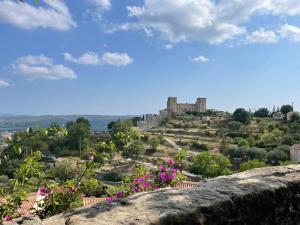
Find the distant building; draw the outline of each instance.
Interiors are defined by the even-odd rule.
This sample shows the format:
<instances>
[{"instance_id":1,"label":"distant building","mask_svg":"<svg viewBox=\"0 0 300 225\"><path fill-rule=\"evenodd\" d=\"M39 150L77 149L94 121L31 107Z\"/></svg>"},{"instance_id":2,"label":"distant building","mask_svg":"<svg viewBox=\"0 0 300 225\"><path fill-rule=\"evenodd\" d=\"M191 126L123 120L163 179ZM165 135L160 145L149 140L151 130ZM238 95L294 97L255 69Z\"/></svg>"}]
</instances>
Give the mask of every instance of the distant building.
<instances>
[{"instance_id":1,"label":"distant building","mask_svg":"<svg viewBox=\"0 0 300 225\"><path fill-rule=\"evenodd\" d=\"M141 121L137 121L137 125L140 129L141 130L146 130L159 125L163 120L169 116L174 114L176 115L180 115L184 114L189 111L194 112L192 111L201 112L205 112L206 110L206 98L197 98L197 99L196 103L192 104L188 103L177 103L177 97L169 97L167 101L167 108L159 111L159 115L155 114L147 114L142 117L145 118Z\"/></svg>"},{"instance_id":2,"label":"distant building","mask_svg":"<svg viewBox=\"0 0 300 225\"><path fill-rule=\"evenodd\" d=\"M168 114L175 114L180 115L184 114L189 111L194 112L192 111L201 112L205 112L206 110L206 98L197 98L196 104L195 102L194 104L188 103L177 103L177 97L169 97L167 103L167 108Z\"/></svg>"},{"instance_id":3,"label":"distant building","mask_svg":"<svg viewBox=\"0 0 300 225\"><path fill-rule=\"evenodd\" d=\"M290 121L293 114L298 114L300 117L300 113L298 112L288 112L287 115L287 121Z\"/></svg>"},{"instance_id":4,"label":"distant building","mask_svg":"<svg viewBox=\"0 0 300 225\"><path fill-rule=\"evenodd\" d=\"M273 119L278 120L283 120L285 115L283 113L279 112L273 114Z\"/></svg>"},{"instance_id":5,"label":"distant building","mask_svg":"<svg viewBox=\"0 0 300 225\"><path fill-rule=\"evenodd\" d=\"M300 144L294 144L294 145L290 147L290 157L291 161L300 162Z\"/></svg>"}]
</instances>

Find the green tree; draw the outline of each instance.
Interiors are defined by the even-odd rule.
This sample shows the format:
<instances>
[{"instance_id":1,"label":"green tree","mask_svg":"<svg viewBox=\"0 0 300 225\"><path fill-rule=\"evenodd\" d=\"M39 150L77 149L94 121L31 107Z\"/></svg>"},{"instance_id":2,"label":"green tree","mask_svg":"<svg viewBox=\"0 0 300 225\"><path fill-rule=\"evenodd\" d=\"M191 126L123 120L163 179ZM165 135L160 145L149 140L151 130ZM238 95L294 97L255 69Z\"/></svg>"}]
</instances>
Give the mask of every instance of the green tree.
<instances>
[{"instance_id":1,"label":"green tree","mask_svg":"<svg viewBox=\"0 0 300 225\"><path fill-rule=\"evenodd\" d=\"M232 173L231 169L230 171L231 164L230 160L225 156L220 154L216 154L207 152L202 152L204 153L200 153L193 158L193 163L190 170L194 173L204 175L202 176L210 177L214 177L222 175L228 175Z\"/></svg>"},{"instance_id":2,"label":"green tree","mask_svg":"<svg viewBox=\"0 0 300 225\"><path fill-rule=\"evenodd\" d=\"M296 122L300 121L300 117L298 113L295 112L291 115L290 120L292 122Z\"/></svg>"},{"instance_id":3,"label":"green tree","mask_svg":"<svg viewBox=\"0 0 300 225\"><path fill-rule=\"evenodd\" d=\"M228 128L229 129L234 131L238 131L242 125L242 123L236 121L233 121L229 122L227 126Z\"/></svg>"},{"instance_id":4,"label":"green tree","mask_svg":"<svg viewBox=\"0 0 300 225\"><path fill-rule=\"evenodd\" d=\"M125 148L122 152L122 156L124 159L128 159L129 158L135 160L139 158L144 152L145 150L143 145L141 141L137 140L134 141L134 142L125 147Z\"/></svg>"},{"instance_id":5,"label":"green tree","mask_svg":"<svg viewBox=\"0 0 300 225\"><path fill-rule=\"evenodd\" d=\"M90 143L90 128L91 126L89 120L82 117L78 119L74 122L68 122L66 126L68 133L66 140L67 140L67 144L70 150L78 150L79 152L79 156L81 157L82 156L82 152L87 150Z\"/></svg>"},{"instance_id":6,"label":"green tree","mask_svg":"<svg viewBox=\"0 0 300 225\"><path fill-rule=\"evenodd\" d=\"M265 150L266 149L253 147L251 148L250 149L246 151L246 155L248 156L250 160L254 160L265 161L267 157L267 151Z\"/></svg>"},{"instance_id":7,"label":"green tree","mask_svg":"<svg viewBox=\"0 0 300 225\"><path fill-rule=\"evenodd\" d=\"M131 120L117 120L115 124L110 131L110 133L112 141L116 146L118 151L123 151L127 145L131 144L132 142L136 140L140 140L140 134L139 130L133 128L133 125Z\"/></svg>"},{"instance_id":8,"label":"green tree","mask_svg":"<svg viewBox=\"0 0 300 225\"><path fill-rule=\"evenodd\" d=\"M261 108L257 110L256 110L254 114L255 117L265 118L270 117L271 113L270 112L267 108Z\"/></svg>"},{"instance_id":9,"label":"green tree","mask_svg":"<svg viewBox=\"0 0 300 225\"><path fill-rule=\"evenodd\" d=\"M148 143L154 151L155 150L156 150L159 144L160 144L160 140L159 137L155 136L152 136L148 141Z\"/></svg>"},{"instance_id":10,"label":"green tree","mask_svg":"<svg viewBox=\"0 0 300 225\"><path fill-rule=\"evenodd\" d=\"M264 162L257 160L250 160L252 161L248 161L240 164L240 168L239 171L241 172L252 169L257 168L265 167L266 166L265 162Z\"/></svg>"},{"instance_id":11,"label":"green tree","mask_svg":"<svg viewBox=\"0 0 300 225\"><path fill-rule=\"evenodd\" d=\"M281 113L286 114L289 112L293 111L293 107L290 105L283 105L282 107L281 105L280 111Z\"/></svg>"},{"instance_id":12,"label":"green tree","mask_svg":"<svg viewBox=\"0 0 300 225\"><path fill-rule=\"evenodd\" d=\"M110 122L107 126L107 129L110 130L115 126L116 122L114 121Z\"/></svg>"},{"instance_id":13,"label":"green tree","mask_svg":"<svg viewBox=\"0 0 300 225\"><path fill-rule=\"evenodd\" d=\"M234 120L244 124L248 124L250 122L251 116L249 112L242 108L238 108L238 110L237 108L233 114L233 118Z\"/></svg>"}]
</instances>

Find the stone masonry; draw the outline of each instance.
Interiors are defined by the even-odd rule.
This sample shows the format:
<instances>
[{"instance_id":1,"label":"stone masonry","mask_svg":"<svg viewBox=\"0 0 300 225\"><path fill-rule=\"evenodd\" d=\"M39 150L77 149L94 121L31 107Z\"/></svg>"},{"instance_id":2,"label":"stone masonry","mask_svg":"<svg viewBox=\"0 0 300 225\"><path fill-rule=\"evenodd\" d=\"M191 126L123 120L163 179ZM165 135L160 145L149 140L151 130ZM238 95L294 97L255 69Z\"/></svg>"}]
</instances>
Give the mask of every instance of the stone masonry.
<instances>
[{"instance_id":1,"label":"stone masonry","mask_svg":"<svg viewBox=\"0 0 300 225\"><path fill-rule=\"evenodd\" d=\"M131 196L127 199L118 201L111 203L100 203L88 208L81 208L71 212L55 216L44 221L44 225L124 225L300 225L300 165L292 165L294 166L260 168L229 176L220 177L203 182L194 188L188 189L165 189L156 191L149 193L141 193ZM37 222L32 223L33 224L42 224ZM17 223L6 223L15 225Z\"/></svg>"}]
</instances>

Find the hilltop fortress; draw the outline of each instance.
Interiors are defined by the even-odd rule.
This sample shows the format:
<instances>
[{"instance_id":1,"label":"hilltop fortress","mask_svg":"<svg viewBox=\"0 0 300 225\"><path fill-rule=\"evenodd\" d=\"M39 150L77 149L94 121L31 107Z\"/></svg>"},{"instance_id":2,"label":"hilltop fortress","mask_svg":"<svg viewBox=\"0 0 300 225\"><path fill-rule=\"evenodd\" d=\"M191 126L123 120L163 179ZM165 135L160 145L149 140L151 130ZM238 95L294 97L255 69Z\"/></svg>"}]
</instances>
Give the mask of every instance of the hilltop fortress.
<instances>
[{"instance_id":1,"label":"hilltop fortress","mask_svg":"<svg viewBox=\"0 0 300 225\"><path fill-rule=\"evenodd\" d=\"M199 112L205 112L206 110L206 98L203 98L199 97L194 104L192 103L177 103L177 97L169 97L167 101L167 108L159 111L159 115L155 114L147 114L143 116L143 120L142 121L138 121L138 124L137 124L141 131L142 130L146 130L158 125L164 119L171 115L182 115L189 111L192 112L194 111Z\"/></svg>"}]
</instances>

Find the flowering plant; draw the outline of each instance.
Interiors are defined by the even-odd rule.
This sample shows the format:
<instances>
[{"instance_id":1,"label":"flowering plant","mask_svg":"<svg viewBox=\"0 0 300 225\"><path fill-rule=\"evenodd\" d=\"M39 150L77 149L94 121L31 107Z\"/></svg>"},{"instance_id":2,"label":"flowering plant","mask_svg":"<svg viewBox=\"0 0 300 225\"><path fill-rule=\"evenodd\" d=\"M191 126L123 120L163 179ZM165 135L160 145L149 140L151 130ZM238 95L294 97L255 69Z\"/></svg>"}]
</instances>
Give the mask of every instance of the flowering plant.
<instances>
[{"instance_id":1,"label":"flowering plant","mask_svg":"<svg viewBox=\"0 0 300 225\"><path fill-rule=\"evenodd\" d=\"M171 159L157 170L151 173L146 170L145 168L141 167L137 167L135 173L132 177L126 177L124 181L125 181L125 185L122 186L123 191L119 191L114 195L119 199L135 193L152 191L157 189L166 187L171 186L175 186L179 182L186 180L186 178L176 167L175 162ZM106 202L113 202L113 198L110 197Z\"/></svg>"}]
</instances>

